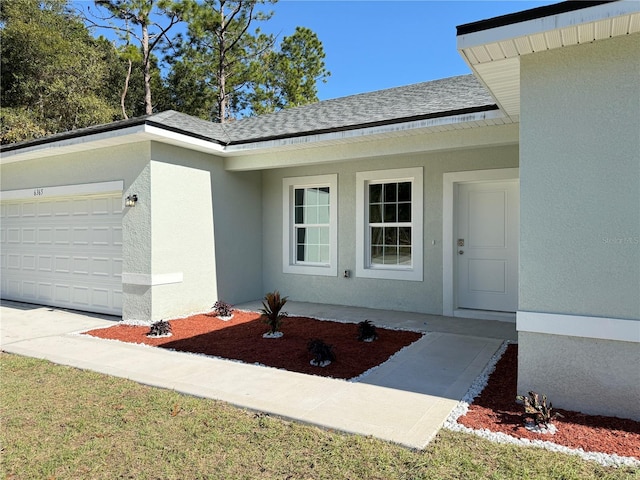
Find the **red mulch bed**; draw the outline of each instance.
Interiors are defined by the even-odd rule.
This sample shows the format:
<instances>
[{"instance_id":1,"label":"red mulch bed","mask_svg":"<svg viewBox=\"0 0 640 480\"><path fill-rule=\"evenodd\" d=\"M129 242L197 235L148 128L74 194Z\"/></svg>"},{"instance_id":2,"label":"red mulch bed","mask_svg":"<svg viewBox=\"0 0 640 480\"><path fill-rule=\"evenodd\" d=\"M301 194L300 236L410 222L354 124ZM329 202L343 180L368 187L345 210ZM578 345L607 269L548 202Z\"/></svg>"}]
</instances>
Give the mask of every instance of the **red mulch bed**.
<instances>
[{"instance_id":1,"label":"red mulch bed","mask_svg":"<svg viewBox=\"0 0 640 480\"><path fill-rule=\"evenodd\" d=\"M223 321L211 314L202 314L183 319L171 320L172 336L165 338L148 338L149 327L120 324L109 328L89 331L85 333L96 337L150 345L180 351L203 354L242 361L246 363L256 363L297 372L343 379L353 378L382 363L399 350L419 339L423 335L415 332L377 328L378 339L370 343L357 341L357 325L330 321L321 321L304 317L285 317L280 330L285 334L280 339L263 339L262 334L268 331L268 327L260 318L260 313L235 311L232 320ZM312 358L307 349L307 342L317 337L335 348L336 360L326 367L313 366L309 363Z\"/></svg>"},{"instance_id":2,"label":"red mulch bed","mask_svg":"<svg viewBox=\"0 0 640 480\"><path fill-rule=\"evenodd\" d=\"M564 418L557 417L553 422L557 429L555 435L533 433L524 428L522 415L523 407L515 401L517 385L517 345L509 345L506 351L497 364L494 372L490 377L487 385L469 408L468 413L458 419L458 423L473 429L487 429L494 432L501 432L517 438L548 441L574 449L582 449L589 452L601 452L640 459L640 423L632 420L611 417L587 415L578 412L556 409ZM517 392L524 395L528 392Z\"/></svg>"}]
</instances>

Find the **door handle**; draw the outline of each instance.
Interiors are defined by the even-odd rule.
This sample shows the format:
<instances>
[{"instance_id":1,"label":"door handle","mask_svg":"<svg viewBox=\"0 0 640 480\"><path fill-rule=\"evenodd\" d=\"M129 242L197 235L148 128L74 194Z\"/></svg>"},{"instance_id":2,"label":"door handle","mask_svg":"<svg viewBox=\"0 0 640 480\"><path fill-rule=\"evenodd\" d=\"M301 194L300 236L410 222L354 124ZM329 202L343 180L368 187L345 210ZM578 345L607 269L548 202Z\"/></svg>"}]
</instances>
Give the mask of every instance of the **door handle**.
<instances>
[{"instance_id":1,"label":"door handle","mask_svg":"<svg viewBox=\"0 0 640 480\"><path fill-rule=\"evenodd\" d=\"M463 250L459 250L458 253L459 255L463 255L464 253L464 251Z\"/></svg>"}]
</instances>

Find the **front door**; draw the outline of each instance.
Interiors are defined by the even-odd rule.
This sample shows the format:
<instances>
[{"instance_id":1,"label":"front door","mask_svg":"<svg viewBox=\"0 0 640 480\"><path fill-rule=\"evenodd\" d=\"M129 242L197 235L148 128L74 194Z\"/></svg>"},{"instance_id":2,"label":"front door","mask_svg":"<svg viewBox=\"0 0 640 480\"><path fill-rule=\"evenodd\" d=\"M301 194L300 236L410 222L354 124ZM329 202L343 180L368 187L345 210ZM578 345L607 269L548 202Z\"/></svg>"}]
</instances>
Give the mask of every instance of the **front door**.
<instances>
[{"instance_id":1,"label":"front door","mask_svg":"<svg viewBox=\"0 0 640 480\"><path fill-rule=\"evenodd\" d=\"M457 233L455 238L457 265L457 304L459 308L508 312L516 312L518 302L518 255L519 233L519 180L514 180L502 181L458 184L457 207Z\"/></svg>"}]
</instances>

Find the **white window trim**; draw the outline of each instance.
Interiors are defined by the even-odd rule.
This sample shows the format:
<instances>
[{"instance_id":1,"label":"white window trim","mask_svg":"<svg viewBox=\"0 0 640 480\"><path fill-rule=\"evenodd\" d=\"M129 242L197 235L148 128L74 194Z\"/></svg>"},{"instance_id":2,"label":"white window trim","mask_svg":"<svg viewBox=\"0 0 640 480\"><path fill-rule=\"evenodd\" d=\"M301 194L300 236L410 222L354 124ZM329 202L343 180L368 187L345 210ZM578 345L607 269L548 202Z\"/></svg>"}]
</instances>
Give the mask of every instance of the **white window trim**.
<instances>
[{"instance_id":1,"label":"white window trim","mask_svg":"<svg viewBox=\"0 0 640 480\"><path fill-rule=\"evenodd\" d=\"M338 209L337 174L283 178L283 222L282 226L283 242L283 273L326 276L337 276L337 262L338 236L337 219ZM326 265L304 265L296 264L294 254L295 249L294 232L292 226L294 198L294 189L329 186L330 216L330 232L329 236L330 244L330 263Z\"/></svg>"},{"instance_id":2,"label":"white window trim","mask_svg":"<svg viewBox=\"0 0 640 480\"><path fill-rule=\"evenodd\" d=\"M423 281L423 198L424 194L423 185L423 167L361 172L356 172L356 276L367 278L416 281ZM367 185L372 181L379 182L387 181L391 182L412 181L412 268L392 266L371 268L368 264L369 252Z\"/></svg>"}]
</instances>

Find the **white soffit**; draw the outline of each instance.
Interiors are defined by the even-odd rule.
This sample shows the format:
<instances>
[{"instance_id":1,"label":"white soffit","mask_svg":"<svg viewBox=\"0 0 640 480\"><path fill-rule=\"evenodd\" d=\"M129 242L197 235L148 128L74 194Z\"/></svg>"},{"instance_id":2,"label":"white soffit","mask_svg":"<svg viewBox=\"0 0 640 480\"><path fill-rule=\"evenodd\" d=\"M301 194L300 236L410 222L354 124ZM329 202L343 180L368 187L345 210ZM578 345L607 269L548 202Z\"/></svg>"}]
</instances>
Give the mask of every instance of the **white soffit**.
<instances>
[{"instance_id":1,"label":"white soffit","mask_svg":"<svg viewBox=\"0 0 640 480\"><path fill-rule=\"evenodd\" d=\"M510 116L518 116L520 112L520 100L519 96L520 78L519 58L523 55L640 32L640 2L633 0L614 2L502 26L457 36L457 49L479 79L487 86L501 108Z\"/></svg>"}]
</instances>

